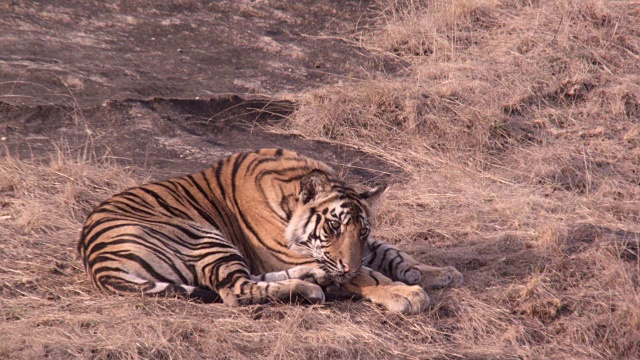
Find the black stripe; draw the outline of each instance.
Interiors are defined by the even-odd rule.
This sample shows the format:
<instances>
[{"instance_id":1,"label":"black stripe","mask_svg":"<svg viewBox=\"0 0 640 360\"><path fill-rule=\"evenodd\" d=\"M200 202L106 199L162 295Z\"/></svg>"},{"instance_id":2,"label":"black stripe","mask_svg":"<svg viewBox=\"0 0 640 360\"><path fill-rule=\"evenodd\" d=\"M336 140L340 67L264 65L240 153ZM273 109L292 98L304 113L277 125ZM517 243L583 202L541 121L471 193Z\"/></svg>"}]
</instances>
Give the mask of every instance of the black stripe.
<instances>
[{"instance_id":1,"label":"black stripe","mask_svg":"<svg viewBox=\"0 0 640 360\"><path fill-rule=\"evenodd\" d=\"M247 168L246 172L250 175L253 175L254 171L262 164L266 162L270 162L278 160L263 154L258 154L262 156L254 156L252 160L248 163L246 168Z\"/></svg>"},{"instance_id":2,"label":"black stripe","mask_svg":"<svg viewBox=\"0 0 640 360\"><path fill-rule=\"evenodd\" d=\"M144 203L148 208L152 209L156 208L154 206L139 194L135 192L135 190L139 190L139 188L133 188L118 195L116 196L121 196L128 199L130 197L136 198L137 200L135 201L140 201Z\"/></svg>"},{"instance_id":3,"label":"black stripe","mask_svg":"<svg viewBox=\"0 0 640 360\"><path fill-rule=\"evenodd\" d=\"M129 274L129 272L121 268L112 267L106 266L101 266L96 268L96 269L92 271L93 275L93 277L97 279L99 274L106 272L116 272L125 274ZM123 280L127 281L124 279L123 279Z\"/></svg>"},{"instance_id":4,"label":"black stripe","mask_svg":"<svg viewBox=\"0 0 640 360\"><path fill-rule=\"evenodd\" d=\"M170 214L176 217L182 218L184 219L193 220L189 215L181 210L174 207L169 204L165 201L164 197L153 191L145 187L141 187L140 189L154 198L159 205Z\"/></svg>"},{"instance_id":5,"label":"black stripe","mask_svg":"<svg viewBox=\"0 0 640 360\"><path fill-rule=\"evenodd\" d=\"M235 189L237 177L240 167L247 157L249 155L245 153L241 154L240 154L235 157L233 165L231 174L232 194L235 194Z\"/></svg>"},{"instance_id":6,"label":"black stripe","mask_svg":"<svg viewBox=\"0 0 640 360\"><path fill-rule=\"evenodd\" d=\"M387 260L387 256L388 252L393 250L393 248L391 247L387 247L389 248L385 249L382 255L381 264L382 267Z\"/></svg>"},{"instance_id":7,"label":"black stripe","mask_svg":"<svg viewBox=\"0 0 640 360\"><path fill-rule=\"evenodd\" d=\"M184 185L180 184L179 185L191 203L190 204L193 209L208 223L215 227L217 227L217 226L214 220L210 215L210 214L205 211L201 208L199 203L197 200L190 191Z\"/></svg>"},{"instance_id":8,"label":"black stripe","mask_svg":"<svg viewBox=\"0 0 640 360\"><path fill-rule=\"evenodd\" d=\"M226 275L224 279L219 279L219 280L216 285L216 288L219 289L229 287L231 286L233 281L240 280L235 278L240 275L240 278L244 278L248 275L246 269L238 269L233 271L232 271Z\"/></svg>"},{"instance_id":9,"label":"black stripe","mask_svg":"<svg viewBox=\"0 0 640 360\"><path fill-rule=\"evenodd\" d=\"M177 178L178 179L173 179L160 183L155 184L155 185L165 189L172 199L179 203L182 207L186 207L184 196L179 192L178 186L181 179ZM165 200L166 196L162 196L163 200Z\"/></svg>"},{"instance_id":10,"label":"black stripe","mask_svg":"<svg viewBox=\"0 0 640 360\"><path fill-rule=\"evenodd\" d=\"M304 163L294 167L289 167L281 169L263 170L256 178L256 183L260 182L264 177L271 175L286 176L285 178L277 178L277 179L287 183L301 180L304 177L312 170L314 170ZM299 172L303 170L307 170L302 173L291 177L291 173ZM290 159L293 161L294 159Z\"/></svg>"},{"instance_id":11,"label":"black stripe","mask_svg":"<svg viewBox=\"0 0 640 360\"><path fill-rule=\"evenodd\" d=\"M272 247L265 243L258 234L258 233L253 226L248 220L245 215L241 212L239 215L239 217L242 221L247 229L253 235L254 239L267 249L275 254L271 254L273 255L277 254L284 255L289 254L285 251L280 250Z\"/></svg>"},{"instance_id":12,"label":"black stripe","mask_svg":"<svg viewBox=\"0 0 640 360\"><path fill-rule=\"evenodd\" d=\"M226 200L226 194L224 186L222 182L221 176L222 176L223 165L228 161L228 158L223 161L222 160L217 163L215 171L215 177L218 184L218 189L219 189L224 200Z\"/></svg>"},{"instance_id":13,"label":"black stripe","mask_svg":"<svg viewBox=\"0 0 640 360\"><path fill-rule=\"evenodd\" d=\"M368 261L367 259L367 265L373 264L377 256L377 252L376 251L372 251L373 257L372 255Z\"/></svg>"},{"instance_id":14,"label":"black stripe","mask_svg":"<svg viewBox=\"0 0 640 360\"><path fill-rule=\"evenodd\" d=\"M164 282L174 283L174 282L166 278L158 272L157 272L155 268L151 263L147 262L147 259L140 256L127 250L122 250L124 251L110 252L109 253L128 260L137 262L139 264L156 279L160 279ZM180 280L180 283L185 284L189 283L187 279L181 271L180 271L173 260L178 260L169 256L165 253L163 253L161 258L158 253L154 252L158 259L170 268L174 274L178 276ZM163 258L168 258L168 260L164 260Z\"/></svg>"},{"instance_id":15,"label":"black stripe","mask_svg":"<svg viewBox=\"0 0 640 360\"><path fill-rule=\"evenodd\" d=\"M114 202L108 205L120 211L107 211L109 210L103 212L107 213L111 213L114 215L119 215L126 214L130 216L140 215L155 216L159 215L157 211L148 211L141 208L133 207L132 204L123 202Z\"/></svg>"},{"instance_id":16,"label":"black stripe","mask_svg":"<svg viewBox=\"0 0 640 360\"><path fill-rule=\"evenodd\" d=\"M85 236L85 245L86 243L85 249L88 251L91 246L92 243L94 242L101 236L105 233L114 229L124 226L126 226L122 224L118 224L114 225L105 227L94 233L91 237L87 238ZM118 220L114 220L112 221L116 221ZM93 224L96 225L96 223Z\"/></svg>"},{"instance_id":17,"label":"black stripe","mask_svg":"<svg viewBox=\"0 0 640 360\"><path fill-rule=\"evenodd\" d=\"M380 283L378 279L376 278L374 273L370 273L370 275L374 280L376 284L377 287Z\"/></svg>"},{"instance_id":18,"label":"black stripe","mask_svg":"<svg viewBox=\"0 0 640 360\"><path fill-rule=\"evenodd\" d=\"M140 265L143 269L149 273L152 278L156 281L165 282L172 282L161 274L156 271L154 267L149 264L146 260L135 254L131 253L125 253L118 252L114 253L108 253L113 255L135 262ZM97 262L108 261L113 261L113 258L109 257L105 255L101 255L96 258Z\"/></svg>"},{"instance_id":19,"label":"black stripe","mask_svg":"<svg viewBox=\"0 0 640 360\"><path fill-rule=\"evenodd\" d=\"M306 229L309 223L316 213L316 209L317 208L313 207L309 210L309 214L303 226L303 229ZM317 224L316 225L317 227Z\"/></svg>"},{"instance_id":20,"label":"black stripe","mask_svg":"<svg viewBox=\"0 0 640 360\"><path fill-rule=\"evenodd\" d=\"M387 273L391 275L391 274L395 273L393 271L395 267L394 264L395 260L398 258L400 258L402 262L402 258L399 253L398 251L396 255L388 264L387 269Z\"/></svg>"},{"instance_id":21,"label":"black stripe","mask_svg":"<svg viewBox=\"0 0 640 360\"><path fill-rule=\"evenodd\" d=\"M213 197L210 201L210 204L214 209L221 220L223 224L217 224L220 226L220 230L224 232L230 242L237 244L239 243L240 232L238 228L237 220L231 215L231 211L220 207L226 207L224 203L219 203L215 197L215 193L212 187L211 182L206 175L206 172L201 173L203 180ZM224 197L224 190L218 178L217 180L217 188ZM226 231L221 227L226 226Z\"/></svg>"}]
</instances>

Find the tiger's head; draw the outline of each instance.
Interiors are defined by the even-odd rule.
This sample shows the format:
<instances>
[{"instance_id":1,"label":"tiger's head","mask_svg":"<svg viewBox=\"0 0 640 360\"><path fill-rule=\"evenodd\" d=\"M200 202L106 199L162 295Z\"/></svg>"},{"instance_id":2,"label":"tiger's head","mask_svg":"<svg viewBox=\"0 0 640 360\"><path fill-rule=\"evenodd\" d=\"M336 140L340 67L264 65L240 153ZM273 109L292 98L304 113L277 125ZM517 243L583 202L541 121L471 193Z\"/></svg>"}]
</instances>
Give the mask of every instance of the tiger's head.
<instances>
[{"instance_id":1,"label":"tiger's head","mask_svg":"<svg viewBox=\"0 0 640 360\"><path fill-rule=\"evenodd\" d=\"M358 192L338 180L331 180L327 174L319 170L314 170L301 179L297 206L293 212L285 233L290 249L314 258L320 267L335 281L339 283L349 280L357 274L362 265L362 253L365 242L369 235L376 205L385 191L387 186L379 186L363 192Z\"/></svg>"}]
</instances>

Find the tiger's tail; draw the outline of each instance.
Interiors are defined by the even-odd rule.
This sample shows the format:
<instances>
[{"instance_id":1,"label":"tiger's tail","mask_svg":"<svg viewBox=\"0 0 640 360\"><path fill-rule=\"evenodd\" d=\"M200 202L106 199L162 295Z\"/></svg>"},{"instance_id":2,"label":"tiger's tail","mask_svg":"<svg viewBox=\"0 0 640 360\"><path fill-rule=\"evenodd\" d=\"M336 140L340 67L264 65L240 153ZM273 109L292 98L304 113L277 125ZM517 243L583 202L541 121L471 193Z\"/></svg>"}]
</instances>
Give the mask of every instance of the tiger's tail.
<instances>
[{"instance_id":1,"label":"tiger's tail","mask_svg":"<svg viewBox=\"0 0 640 360\"><path fill-rule=\"evenodd\" d=\"M143 279L129 274L123 277L110 276L98 278L99 287L109 292L121 295L139 295L163 297L176 297L204 303L221 303L222 299L218 293L214 291L200 287L185 285L178 285L166 282L160 282Z\"/></svg>"}]
</instances>

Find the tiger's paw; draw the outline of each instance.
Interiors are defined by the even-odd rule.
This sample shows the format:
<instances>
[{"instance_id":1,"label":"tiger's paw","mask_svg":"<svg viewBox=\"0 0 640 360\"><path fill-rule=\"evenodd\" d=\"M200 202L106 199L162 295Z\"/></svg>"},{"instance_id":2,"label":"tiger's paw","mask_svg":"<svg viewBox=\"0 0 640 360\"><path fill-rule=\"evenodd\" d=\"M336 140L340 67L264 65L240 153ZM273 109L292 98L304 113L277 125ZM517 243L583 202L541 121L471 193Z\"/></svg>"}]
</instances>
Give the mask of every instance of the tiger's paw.
<instances>
[{"instance_id":1,"label":"tiger's paw","mask_svg":"<svg viewBox=\"0 0 640 360\"><path fill-rule=\"evenodd\" d=\"M416 285L411 286L397 282L390 285L381 287L368 297L373 303L381 305L393 312L398 312L406 314L414 314L422 312L428 307L430 300L424 289Z\"/></svg>"},{"instance_id":2,"label":"tiger's paw","mask_svg":"<svg viewBox=\"0 0 640 360\"><path fill-rule=\"evenodd\" d=\"M284 285L283 288L278 290L279 293L276 297L281 300L288 301L294 303L302 303L321 304L325 302L325 296L321 287L315 284L305 281L297 279L293 279L279 282Z\"/></svg>"},{"instance_id":3,"label":"tiger's paw","mask_svg":"<svg viewBox=\"0 0 640 360\"><path fill-rule=\"evenodd\" d=\"M312 267L304 267L304 273L301 273L298 278L304 281L319 285L323 287L329 286L329 285L333 284L333 281L325 271L321 269Z\"/></svg>"},{"instance_id":4,"label":"tiger's paw","mask_svg":"<svg viewBox=\"0 0 640 360\"><path fill-rule=\"evenodd\" d=\"M446 267L434 267L422 264L419 264L406 271L403 280L410 284L416 284L421 286L424 288L434 288L450 286L456 286L461 285L464 281L463 275L453 267L450 266Z\"/></svg>"}]
</instances>

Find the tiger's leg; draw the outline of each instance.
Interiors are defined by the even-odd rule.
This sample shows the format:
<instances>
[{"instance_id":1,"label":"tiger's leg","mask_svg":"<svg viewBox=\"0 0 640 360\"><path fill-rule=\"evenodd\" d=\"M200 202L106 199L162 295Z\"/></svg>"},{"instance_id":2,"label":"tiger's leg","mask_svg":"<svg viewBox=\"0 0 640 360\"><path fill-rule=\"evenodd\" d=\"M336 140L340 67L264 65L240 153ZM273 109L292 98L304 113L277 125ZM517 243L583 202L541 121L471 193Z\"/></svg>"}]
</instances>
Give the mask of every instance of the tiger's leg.
<instances>
[{"instance_id":1,"label":"tiger's leg","mask_svg":"<svg viewBox=\"0 0 640 360\"><path fill-rule=\"evenodd\" d=\"M317 284L321 286L326 286L331 285L332 281L326 272L318 268L310 266L301 265L293 268L282 271L266 273L259 275L252 275L251 278L254 281L274 282L291 279L298 279Z\"/></svg>"},{"instance_id":2,"label":"tiger's leg","mask_svg":"<svg viewBox=\"0 0 640 360\"><path fill-rule=\"evenodd\" d=\"M429 304L430 300L423 288L417 285L408 285L402 282L393 281L379 272L363 266L354 278L340 284L343 289L347 291L361 296L371 301L376 304L382 305L391 311L410 314L414 313L418 313L426 309Z\"/></svg>"},{"instance_id":3,"label":"tiger's leg","mask_svg":"<svg viewBox=\"0 0 640 360\"><path fill-rule=\"evenodd\" d=\"M225 304L232 306L280 301L284 302L297 301L307 301L313 303L324 303L324 294L320 286L297 279L293 279L271 282L258 281L252 280L246 260L239 250L216 228L189 221L173 220L173 227L182 230L178 232L173 231L171 240L174 247L181 246L180 257L183 261L179 263L187 267L180 273L194 280L188 284L215 291ZM166 272L166 277L173 272L171 264L161 267ZM176 252L173 248L161 252ZM161 231L157 236L164 236Z\"/></svg>"},{"instance_id":4,"label":"tiger's leg","mask_svg":"<svg viewBox=\"0 0 640 360\"><path fill-rule=\"evenodd\" d=\"M295 302L324 303L325 299L324 293L321 287L315 284L298 279L292 279L272 282L252 281L248 276L238 278L231 284L217 290L222 298L224 303L230 306L234 306L265 303L270 302Z\"/></svg>"},{"instance_id":5,"label":"tiger's leg","mask_svg":"<svg viewBox=\"0 0 640 360\"><path fill-rule=\"evenodd\" d=\"M250 276L248 267L244 259L235 248L227 248L224 252L214 254L200 261L197 267L198 276L206 282L206 287L210 287L219 293L224 303L231 306L266 303L275 301L288 302L298 302L303 301L311 303L324 303L325 297L322 288L318 285L295 278L276 280L282 276L278 273L268 273L269 281L263 281L258 277ZM298 275L303 276L304 270Z\"/></svg>"},{"instance_id":6,"label":"tiger's leg","mask_svg":"<svg viewBox=\"0 0 640 360\"><path fill-rule=\"evenodd\" d=\"M392 279L412 285L416 284L426 288L441 287L452 285L458 285L463 283L463 275L453 267L435 267L426 265L416 260L412 257L393 246L384 242L372 239L368 239L365 245L363 253L363 265L381 272Z\"/></svg>"}]
</instances>

